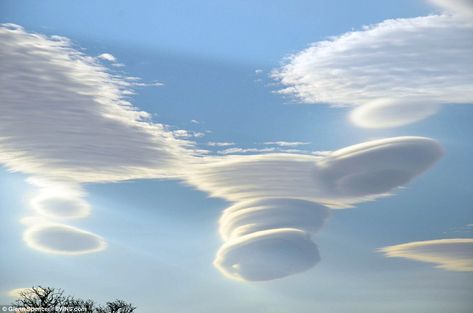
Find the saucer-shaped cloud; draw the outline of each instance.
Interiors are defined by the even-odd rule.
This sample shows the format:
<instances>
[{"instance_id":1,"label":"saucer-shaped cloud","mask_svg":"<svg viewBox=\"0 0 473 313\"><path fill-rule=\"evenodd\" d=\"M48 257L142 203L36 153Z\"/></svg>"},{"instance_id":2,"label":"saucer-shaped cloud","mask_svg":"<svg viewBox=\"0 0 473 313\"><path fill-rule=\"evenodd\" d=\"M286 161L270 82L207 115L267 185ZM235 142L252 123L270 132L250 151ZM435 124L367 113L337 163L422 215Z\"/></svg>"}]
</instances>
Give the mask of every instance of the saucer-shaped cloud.
<instances>
[{"instance_id":1,"label":"saucer-shaped cloud","mask_svg":"<svg viewBox=\"0 0 473 313\"><path fill-rule=\"evenodd\" d=\"M0 96L1 100L0 131L0 161L11 170L41 176L52 176L72 179L85 182L94 181L108 181L137 178L178 176L183 164L188 164L191 153L188 142L176 139L164 125L151 122L149 114L139 111L127 100L133 81L111 73L97 59L86 55L74 48L69 40L55 36L51 37L30 33L15 25L3 25L0 29L0 60Z\"/></svg>"},{"instance_id":2,"label":"saucer-shaped cloud","mask_svg":"<svg viewBox=\"0 0 473 313\"><path fill-rule=\"evenodd\" d=\"M273 199L260 199L238 203L225 210L220 220L220 235L225 240L246 235L254 232L271 229L286 228L292 228L302 230L306 232L313 233L317 232L322 226L329 215L330 211L327 207L313 202L295 199Z\"/></svg>"},{"instance_id":3,"label":"saucer-shaped cloud","mask_svg":"<svg viewBox=\"0 0 473 313\"><path fill-rule=\"evenodd\" d=\"M189 183L215 196L236 202L264 198L280 198L303 199L337 207L346 207L352 204L373 199L387 194L395 188L403 185L426 170L442 156L442 150L439 144L432 139L420 137L395 137L372 141L352 146L320 156L277 154L238 156L230 156L220 159L216 159L198 168L190 175Z\"/></svg>"},{"instance_id":4,"label":"saucer-shaped cloud","mask_svg":"<svg viewBox=\"0 0 473 313\"><path fill-rule=\"evenodd\" d=\"M297 96L301 101L309 103L326 103L338 106L362 106L352 114L352 120L361 127L393 127L411 123L427 117L435 113L441 104L473 103L473 32L473 24L470 19L462 19L455 15L442 15L403 19L386 20L379 24L313 44L312 46L290 57L286 65L274 73L274 77L287 87L280 92ZM471 12L471 1L437 1L449 7L469 7Z\"/></svg>"},{"instance_id":5,"label":"saucer-shaped cloud","mask_svg":"<svg viewBox=\"0 0 473 313\"><path fill-rule=\"evenodd\" d=\"M106 242L99 236L90 232L86 231L70 226L59 224L46 223L42 225L34 226L26 230L23 237L24 240L28 246L39 251L52 254L77 255L91 253L103 250L106 248Z\"/></svg>"},{"instance_id":6,"label":"saucer-shaped cloud","mask_svg":"<svg viewBox=\"0 0 473 313\"><path fill-rule=\"evenodd\" d=\"M90 208L89 204L85 201L81 199L73 199L61 196L40 196L33 199L32 203L35 210L39 213L47 217L54 218L80 218L88 216L90 213Z\"/></svg>"},{"instance_id":7,"label":"saucer-shaped cloud","mask_svg":"<svg viewBox=\"0 0 473 313\"><path fill-rule=\"evenodd\" d=\"M437 142L429 138L417 137L397 137L386 139L376 140L347 147L334 152L319 161L314 177L323 192L335 198L354 198L386 193L393 189L406 183L429 168L442 154L442 148Z\"/></svg>"},{"instance_id":8,"label":"saucer-shaped cloud","mask_svg":"<svg viewBox=\"0 0 473 313\"><path fill-rule=\"evenodd\" d=\"M454 239L446 239L426 241L414 242L391 246L380 249L387 257L396 257L435 264L437 268L451 271L468 272L473 272L473 238L456 238Z\"/></svg>"},{"instance_id":9,"label":"saucer-shaped cloud","mask_svg":"<svg viewBox=\"0 0 473 313\"><path fill-rule=\"evenodd\" d=\"M37 196L33 197L30 202L33 208L44 217L56 219L71 218L82 218L88 216L91 210L90 206L87 201L83 200L86 194L80 185L72 181L68 181L55 179L47 179L35 177L31 177L27 179L27 181L40 189Z\"/></svg>"},{"instance_id":10,"label":"saucer-shaped cloud","mask_svg":"<svg viewBox=\"0 0 473 313\"><path fill-rule=\"evenodd\" d=\"M321 260L320 259L317 247L311 240L308 233L299 230L291 229L277 229L256 232L227 242L221 247L217 254L214 264L220 271L230 278L239 280L250 281L265 281L280 278L308 270Z\"/></svg>"},{"instance_id":11,"label":"saucer-shaped cloud","mask_svg":"<svg viewBox=\"0 0 473 313\"><path fill-rule=\"evenodd\" d=\"M431 101L427 101L423 99L419 100L409 99L398 99L392 100L382 99L369 102L354 109L350 116L351 121L360 126L367 128L381 128L396 127L416 122L435 114L440 110L441 105Z\"/></svg>"},{"instance_id":12,"label":"saucer-shaped cloud","mask_svg":"<svg viewBox=\"0 0 473 313\"><path fill-rule=\"evenodd\" d=\"M310 237L314 233L318 232L329 215L330 210L326 207L310 201L295 199L268 198L241 202L226 209L220 220L220 235L225 242L217 254L214 264L220 271L230 278L247 281L261 281L272 280L308 270L317 263L320 259L317 247Z\"/></svg>"}]
</instances>

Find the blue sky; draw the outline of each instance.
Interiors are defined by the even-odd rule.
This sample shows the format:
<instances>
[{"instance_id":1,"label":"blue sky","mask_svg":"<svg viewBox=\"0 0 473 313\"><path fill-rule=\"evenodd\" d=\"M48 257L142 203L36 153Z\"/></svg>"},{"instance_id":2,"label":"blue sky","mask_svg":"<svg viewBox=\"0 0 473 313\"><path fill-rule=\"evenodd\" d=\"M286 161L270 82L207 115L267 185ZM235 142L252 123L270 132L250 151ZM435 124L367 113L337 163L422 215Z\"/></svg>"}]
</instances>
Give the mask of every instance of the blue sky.
<instances>
[{"instance_id":1,"label":"blue sky","mask_svg":"<svg viewBox=\"0 0 473 313\"><path fill-rule=\"evenodd\" d=\"M425 50L435 74L444 71L446 79L455 83L438 85L434 78L406 74L405 81L426 84L417 87L425 92L420 97L405 86L402 90L417 103L431 102L442 107L412 123L402 120L397 128L361 127L350 120L351 111L364 106L384 92L389 100L398 101L394 93L400 80L386 81L386 89L352 90L350 86L313 104L313 94L321 81L330 86L328 66L306 67L297 55L320 57L322 52L307 50L311 44L393 18L407 19L437 14L458 14L424 1L198 1L75 1L1 1L0 22L22 26L25 34L61 35L73 41L67 47L91 57L136 92L122 97L134 106L152 115L148 125L167 125L158 147L158 160L149 160L143 144L149 143L146 130L139 130L140 140L117 125L117 147L110 143L110 156L97 152L96 164L86 163L66 149L92 149L109 144L105 141L66 141L75 124L61 130L58 118L76 115L73 110L55 116L62 109L41 104L46 94L31 98L19 114L6 105L0 137L19 139L1 147L0 193L1 237L6 256L0 262L0 303L10 303L9 290L40 284L60 287L72 294L101 302L120 297L135 304L140 312L364 312L470 312L472 306L473 278L470 270L454 271L436 268L435 264L403 258L387 258L377 249L412 242L473 237L471 195L472 116L471 77L456 68L471 68L467 54L472 45L455 46L459 58L451 60ZM354 199L344 195L312 195L300 198L329 205L355 208L333 209L323 228L313 236L322 259L313 268L287 277L261 282L231 280L222 274L212 263L223 241L218 230L218 220L223 210L243 199L230 193L214 198L208 195L223 192L206 178L241 189L238 179L201 164L203 173L187 165L197 162L186 151L209 150L200 160L218 158L239 165L239 155L257 155L256 165L265 163L265 153L282 152L299 161L299 155L314 156L314 151L333 151L357 143L401 136L420 136L434 139L442 147L443 155L428 171L414 169L409 183L393 185L389 198L370 192ZM24 243L24 230L32 225L19 222L26 216L36 216L30 201L42 187L37 183L27 183L32 176L62 181L92 208L89 217L63 222L99 235L106 243L104 251L72 255L45 252ZM454 35L471 38L471 26L460 18ZM83 118L76 125L87 125L91 134L106 132ZM374 83L378 79L363 76L354 70L343 75ZM451 43L442 34L437 45L447 51ZM129 143L131 153L120 159L121 145ZM274 78L273 71L282 69L285 63L295 66ZM118 60L112 63L96 57L106 52ZM36 128L42 112L52 122ZM284 147L266 142L304 142ZM332 107L353 97L353 106ZM296 87L297 92L281 94L283 87ZM415 116L418 107L399 107ZM142 87L122 77L139 77ZM346 48L353 55L361 50L355 44ZM232 143L227 146L208 146L208 142ZM326 62L333 68L339 65L334 57ZM463 98L453 93L466 87ZM408 157L412 151L406 148L399 153ZM175 130L184 130L190 135L181 137ZM282 165L280 175L273 180L287 176ZM391 121L375 112L380 121ZM376 44L365 39L371 48ZM190 142L192 149L180 140Z\"/></svg>"}]
</instances>

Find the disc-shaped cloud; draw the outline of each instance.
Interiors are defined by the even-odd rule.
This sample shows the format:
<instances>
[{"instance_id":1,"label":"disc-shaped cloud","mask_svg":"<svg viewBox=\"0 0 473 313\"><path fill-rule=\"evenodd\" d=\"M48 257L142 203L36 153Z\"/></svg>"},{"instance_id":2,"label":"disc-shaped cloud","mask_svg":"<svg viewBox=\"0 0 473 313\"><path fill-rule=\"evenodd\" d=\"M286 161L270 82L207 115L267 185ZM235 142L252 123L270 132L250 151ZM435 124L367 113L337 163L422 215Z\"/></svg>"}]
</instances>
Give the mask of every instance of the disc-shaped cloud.
<instances>
[{"instance_id":1,"label":"disc-shaped cloud","mask_svg":"<svg viewBox=\"0 0 473 313\"><path fill-rule=\"evenodd\" d=\"M446 239L425 241L413 242L391 246L380 249L387 257L398 257L423 262L435 264L437 268L452 271L469 272L473 272L473 238L455 238L453 239Z\"/></svg>"},{"instance_id":2,"label":"disc-shaped cloud","mask_svg":"<svg viewBox=\"0 0 473 313\"><path fill-rule=\"evenodd\" d=\"M85 201L81 199L73 199L65 197L59 196L40 196L35 198L33 202L33 207L41 214L51 218L80 218L88 216L90 213L90 208L89 204Z\"/></svg>"},{"instance_id":3,"label":"disc-shaped cloud","mask_svg":"<svg viewBox=\"0 0 473 313\"><path fill-rule=\"evenodd\" d=\"M232 206L225 210L220 220L220 234L224 240L228 240L232 238L243 236L247 234L263 230L283 228L292 228L302 230L309 233L315 233L321 228L330 211L327 207L313 202L295 199L261 199L250 201L242 202Z\"/></svg>"},{"instance_id":4,"label":"disc-shaped cloud","mask_svg":"<svg viewBox=\"0 0 473 313\"><path fill-rule=\"evenodd\" d=\"M420 137L398 137L386 139L376 140L355 145L341 149L330 154L318 161L314 177L324 194L330 195L334 198L355 198L386 193L395 188L405 184L413 178L428 169L443 154L440 145L431 139Z\"/></svg>"},{"instance_id":5,"label":"disc-shaped cloud","mask_svg":"<svg viewBox=\"0 0 473 313\"><path fill-rule=\"evenodd\" d=\"M87 231L82 230L74 227L60 224L48 224L36 226L30 228L25 231L23 238L27 245L32 248L42 252L54 254L75 255L85 254L100 251L105 249L106 245L105 241L99 236Z\"/></svg>"},{"instance_id":6,"label":"disc-shaped cloud","mask_svg":"<svg viewBox=\"0 0 473 313\"><path fill-rule=\"evenodd\" d=\"M274 77L287 87L280 92L297 96L301 101L309 103L327 103L336 105L361 107L353 113L352 120L357 124L364 127L391 127L405 125L425 118L435 113L441 104L460 103L473 103L473 24L470 19L461 18L456 14L447 15L388 20L360 31L350 32L328 40L315 43L310 47L290 57L286 65L274 73ZM460 1L436 0L436 2L460 12L472 12L471 1Z\"/></svg>"},{"instance_id":7,"label":"disc-shaped cloud","mask_svg":"<svg viewBox=\"0 0 473 313\"><path fill-rule=\"evenodd\" d=\"M442 156L442 149L436 141L421 137L396 137L367 142L349 147L320 156L281 154L274 154L246 156L230 156L215 160L198 168L190 175L189 182L198 188L208 192L212 195L236 202L264 198L279 198L302 199L339 207L346 206L385 195L395 188L403 185L426 170Z\"/></svg>"},{"instance_id":8,"label":"disc-shaped cloud","mask_svg":"<svg viewBox=\"0 0 473 313\"><path fill-rule=\"evenodd\" d=\"M112 74L95 58L86 55L75 49L68 39L29 33L15 25L4 25L0 30L0 60L0 96L1 100L0 131L0 162L12 170L40 176L52 176L83 181L108 181L137 178L178 176L183 164L188 164L191 151L185 148L188 143L176 139L162 124L151 123L149 114L137 110L126 98L130 93L133 83L125 78Z\"/></svg>"},{"instance_id":9,"label":"disc-shaped cloud","mask_svg":"<svg viewBox=\"0 0 473 313\"><path fill-rule=\"evenodd\" d=\"M30 177L27 181L31 184L39 188L38 194L30 200L31 205L36 212L47 218L60 219L82 218L88 216L91 210L90 206L87 201L84 200L86 194L80 185L72 181L68 181L55 179L47 179L35 177Z\"/></svg>"},{"instance_id":10,"label":"disc-shaped cloud","mask_svg":"<svg viewBox=\"0 0 473 313\"><path fill-rule=\"evenodd\" d=\"M251 281L262 281L280 278L307 270L316 264L320 259L317 247L310 236L320 230L329 215L329 208L310 201L295 199L267 198L237 203L225 210L220 220L220 232L222 239L226 241L220 249L214 262L215 266L228 277L240 280Z\"/></svg>"},{"instance_id":11,"label":"disc-shaped cloud","mask_svg":"<svg viewBox=\"0 0 473 313\"><path fill-rule=\"evenodd\" d=\"M435 102L423 100L407 99L397 99L391 100L383 99L381 100L376 100L360 106L353 110L350 116L351 120L358 125L367 128L380 128L395 127L416 122L435 114L440 110L441 106Z\"/></svg>"},{"instance_id":12,"label":"disc-shaped cloud","mask_svg":"<svg viewBox=\"0 0 473 313\"><path fill-rule=\"evenodd\" d=\"M305 271L314 266L320 259L317 247L311 240L307 233L299 230L291 229L276 229L256 232L248 235L243 236L225 243L218 252L214 264L219 270L230 278L248 281L265 281L284 277L293 274Z\"/></svg>"}]
</instances>

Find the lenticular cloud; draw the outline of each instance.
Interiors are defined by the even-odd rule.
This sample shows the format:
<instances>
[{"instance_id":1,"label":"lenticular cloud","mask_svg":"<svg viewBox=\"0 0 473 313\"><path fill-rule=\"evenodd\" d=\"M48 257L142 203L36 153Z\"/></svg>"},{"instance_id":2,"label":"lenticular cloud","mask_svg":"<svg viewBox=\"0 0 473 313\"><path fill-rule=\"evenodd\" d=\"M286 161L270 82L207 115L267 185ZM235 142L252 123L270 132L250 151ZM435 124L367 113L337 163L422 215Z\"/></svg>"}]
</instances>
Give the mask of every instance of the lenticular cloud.
<instances>
[{"instance_id":1,"label":"lenticular cloud","mask_svg":"<svg viewBox=\"0 0 473 313\"><path fill-rule=\"evenodd\" d=\"M273 74L285 87L281 93L294 95L302 101L308 103L326 103L338 106L351 106L355 108L351 116L352 121L359 126L370 128L396 127L416 122L435 114L443 104L464 104L473 102L473 24L470 19L465 19L461 13L402 19L386 20L379 24L313 44L308 48L290 57L286 65ZM448 1L438 0L437 2L464 12L472 12L472 6L469 0L468 10L457 9L466 6L466 1Z\"/></svg>"},{"instance_id":2,"label":"lenticular cloud","mask_svg":"<svg viewBox=\"0 0 473 313\"><path fill-rule=\"evenodd\" d=\"M306 271L319 262L320 257L314 236L323 226L332 208L346 208L358 203L389 195L425 171L441 157L442 149L436 141L421 137L399 137L376 140L344 148L321 156L293 154L238 155L197 157L193 149L193 143L179 139L163 125L151 122L148 114L137 110L127 99L132 83L125 78L112 74L100 63L100 59L90 57L76 50L67 39L28 33L18 26L8 25L0 28L0 62L2 110L0 117L0 162L10 170L33 175L28 181L38 188L38 193L31 198L31 205L36 215L24 219L26 226L24 240L29 247L45 253L75 255L102 251L106 246L105 241L97 234L64 224L64 220L72 220L88 216L91 210L81 183L114 181L144 178L178 178L211 195L234 202L220 218L219 231L224 242L213 264L229 278L247 281L267 281ZM312 97L311 75L306 75L300 61L309 60L309 68L327 70L324 66L333 63L331 58L313 63L310 59L312 50L295 59L281 74L284 83L300 85L300 96ZM379 98L381 90L391 92L392 80L362 91L351 81L337 81L327 98L336 95L342 100L354 99L348 90L357 89L360 99L373 100ZM469 66L459 69L453 65L451 72L460 73L460 79L439 82L430 89L418 89L423 95L438 92L446 94L444 90L461 91L465 85L464 78L471 73ZM348 43L346 51L358 52L357 41L361 35L356 33L313 48L331 51L340 43ZM373 116L382 120L386 104L373 104L379 111L357 112L360 117ZM353 53L363 74L358 77L360 83L374 82L363 68L367 61ZM374 38L387 39L385 32L393 25L388 24L371 30ZM460 52L469 45L461 24L457 36ZM447 29L451 25L449 17L431 17L443 21ZM342 66L339 70L348 70L347 75L358 74L353 68ZM383 53L373 64L384 66ZM319 75L339 75L335 72L321 71ZM417 21L428 28L431 24L426 20ZM458 93L458 101L471 95ZM459 59L465 61L471 58L460 53ZM420 77L419 84L433 83ZM397 116L401 121L406 118L401 111ZM401 53L406 43L400 40ZM332 86L327 79L324 88ZM420 37L428 43L432 39ZM432 59L437 62L436 51ZM347 58L348 66L353 59Z\"/></svg>"},{"instance_id":3,"label":"lenticular cloud","mask_svg":"<svg viewBox=\"0 0 473 313\"><path fill-rule=\"evenodd\" d=\"M450 239L445 239L424 241L412 242L386 247L379 250L389 257L394 257L403 258L416 261L430 263L434 264L438 268L450 271L467 272L473 272L473 238L452 238Z\"/></svg>"},{"instance_id":4,"label":"lenticular cloud","mask_svg":"<svg viewBox=\"0 0 473 313\"><path fill-rule=\"evenodd\" d=\"M189 173L188 182L213 196L223 198L233 202L265 198L283 198L307 200L335 207L345 207L389 194L393 189L407 183L413 178L426 170L442 156L442 147L434 140L422 137L394 137L366 142L341 149L322 156L275 154L240 156L229 156L210 160L206 163L194 168L193 172Z\"/></svg>"},{"instance_id":5,"label":"lenticular cloud","mask_svg":"<svg viewBox=\"0 0 473 313\"><path fill-rule=\"evenodd\" d=\"M24 234L23 238L29 247L46 253L70 255L77 255L97 252L105 249L106 245L105 241L99 236L87 231L70 226L61 224L49 223L45 223L27 229Z\"/></svg>"},{"instance_id":6,"label":"lenticular cloud","mask_svg":"<svg viewBox=\"0 0 473 313\"><path fill-rule=\"evenodd\" d=\"M227 209L220 220L220 233L225 242L218 252L214 263L217 268L228 277L241 280L254 281L270 280L283 277L308 270L318 262L320 258L317 246L312 240L311 235L317 232L322 226L325 220L329 215L329 208L309 201L293 199L262 199L260 200L240 203Z\"/></svg>"},{"instance_id":7,"label":"lenticular cloud","mask_svg":"<svg viewBox=\"0 0 473 313\"><path fill-rule=\"evenodd\" d=\"M354 204L387 195L396 188L405 184L426 170L442 156L442 149L434 140L421 137L398 137L367 142L341 149L318 157L286 155L239 156L234 159L225 158L198 170L192 179L194 185L216 196L225 198L236 203L224 211L219 222L219 233L224 242L217 254L214 264L226 277L246 281L262 281L276 279L308 270L320 261L320 255L313 237L322 227L329 215L330 209L348 207Z\"/></svg>"}]
</instances>

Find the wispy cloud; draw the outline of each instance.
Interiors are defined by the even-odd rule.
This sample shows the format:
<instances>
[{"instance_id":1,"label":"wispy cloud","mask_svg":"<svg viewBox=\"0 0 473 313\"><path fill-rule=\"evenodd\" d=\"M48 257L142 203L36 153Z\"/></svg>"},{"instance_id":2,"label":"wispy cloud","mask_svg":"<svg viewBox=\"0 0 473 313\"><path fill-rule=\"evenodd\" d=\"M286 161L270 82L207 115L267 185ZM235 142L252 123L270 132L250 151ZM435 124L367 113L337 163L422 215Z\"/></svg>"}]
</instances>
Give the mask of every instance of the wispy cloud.
<instances>
[{"instance_id":1,"label":"wispy cloud","mask_svg":"<svg viewBox=\"0 0 473 313\"><path fill-rule=\"evenodd\" d=\"M262 143L265 145L272 145L284 147L293 147L310 144L310 142L289 141L288 141L270 141Z\"/></svg>"},{"instance_id":2,"label":"wispy cloud","mask_svg":"<svg viewBox=\"0 0 473 313\"><path fill-rule=\"evenodd\" d=\"M413 242L391 246L380 249L380 251L388 257L396 257L434 264L438 268L451 271L469 272L473 272L473 238L454 238L450 239L444 239Z\"/></svg>"},{"instance_id":3,"label":"wispy cloud","mask_svg":"<svg viewBox=\"0 0 473 313\"><path fill-rule=\"evenodd\" d=\"M235 148L230 148L218 151L216 152L219 154L225 155L232 154L251 153L259 153L272 152L276 150L275 148L245 148L233 147Z\"/></svg>"},{"instance_id":4,"label":"wispy cloud","mask_svg":"<svg viewBox=\"0 0 473 313\"><path fill-rule=\"evenodd\" d=\"M236 144L232 142L215 142L209 141L211 142L207 142L208 147L209 146L216 147L224 147L233 146Z\"/></svg>"},{"instance_id":5,"label":"wispy cloud","mask_svg":"<svg viewBox=\"0 0 473 313\"><path fill-rule=\"evenodd\" d=\"M201 138L205 136L205 133L201 132L197 132L181 129L180 129L172 132L175 137L178 138L182 138L186 139L193 138Z\"/></svg>"},{"instance_id":6,"label":"wispy cloud","mask_svg":"<svg viewBox=\"0 0 473 313\"><path fill-rule=\"evenodd\" d=\"M311 103L327 103L337 106L355 106L350 119L357 125L370 128L393 127L412 123L434 114L440 109L442 104L463 103L473 103L473 24L470 20L460 18L458 14L452 15L437 15L405 19L390 19L376 25L366 27L362 30L346 33L328 40L314 43L308 48L290 57L285 66L274 72L273 76L286 86L280 93L294 95L304 102ZM470 13L473 8L472 1L433 1L449 7L468 8Z\"/></svg>"},{"instance_id":7,"label":"wispy cloud","mask_svg":"<svg viewBox=\"0 0 473 313\"><path fill-rule=\"evenodd\" d=\"M97 58L111 62L115 62L117 61L115 57L111 54L107 53L102 53L104 54L100 54Z\"/></svg>"}]
</instances>

